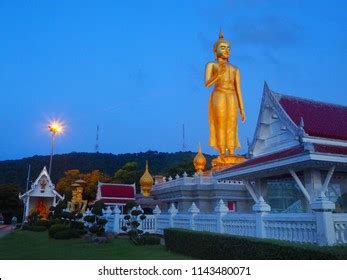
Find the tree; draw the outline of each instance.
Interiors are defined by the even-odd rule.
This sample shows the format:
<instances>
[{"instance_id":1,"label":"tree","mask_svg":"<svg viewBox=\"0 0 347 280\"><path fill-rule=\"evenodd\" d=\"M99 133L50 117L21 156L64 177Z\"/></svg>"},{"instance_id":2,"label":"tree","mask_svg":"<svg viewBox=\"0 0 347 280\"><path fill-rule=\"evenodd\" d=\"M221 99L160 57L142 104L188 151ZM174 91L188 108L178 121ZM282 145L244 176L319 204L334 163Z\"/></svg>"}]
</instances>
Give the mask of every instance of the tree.
<instances>
[{"instance_id":1,"label":"tree","mask_svg":"<svg viewBox=\"0 0 347 280\"><path fill-rule=\"evenodd\" d=\"M60 178L57 184L56 190L61 193L65 194L67 200L70 200L72 196L72 190L75 188L71 186L77 179L82 179L87 182L83 185L84 189L83 195L84 199L89 200L95 200L98 181L107 182L111 182L111 177L104 175L101 171L97 170L93 170L92 172L88 173L82 173L77 169L73 169L71 170L67 170L64 177Z\"/></svg>"},{"instance_id":2,"label":"tree","mask_svg":"<svg viewBox=\"0 0 347 280\"><path fill-rule=\"evenodd\" d=\"M168 170L166 176L168 177L170 176L174 178L178 173L181 177L184 172L185 172L190 176L192 176L195 172L194 163L193 165L193 160L187 159L177 165L173 167Z\"/></svg>"},{"instance_id":3,"label":"tree","mask_svg":"<svg viewBox=\"0 0 347 280\"><path fill-rule=\"evenodd\" d=\"M135 183L137 187L138 185L139 187L139 181L141 176L144 171L142 169L142 171L138 169L138 164L135 162L128 162L121 168L116 171L114 175L114 180L116 183L127 184L131 184Z\"/></svg>"},{"instance_id":4,"label":"tree","mask_svg":"<svg viewBox=\"0 0 347 280\"><path fill-rule=\"evenodd\" d=\"M15 216L20 220L22 219L23 211L23 205L18 196L20 192L20 190L18 186L12 185L0 185L0 213L2 213L4 218L4 223L9 223L12 217Z\"/></svg>"}]
</instances>

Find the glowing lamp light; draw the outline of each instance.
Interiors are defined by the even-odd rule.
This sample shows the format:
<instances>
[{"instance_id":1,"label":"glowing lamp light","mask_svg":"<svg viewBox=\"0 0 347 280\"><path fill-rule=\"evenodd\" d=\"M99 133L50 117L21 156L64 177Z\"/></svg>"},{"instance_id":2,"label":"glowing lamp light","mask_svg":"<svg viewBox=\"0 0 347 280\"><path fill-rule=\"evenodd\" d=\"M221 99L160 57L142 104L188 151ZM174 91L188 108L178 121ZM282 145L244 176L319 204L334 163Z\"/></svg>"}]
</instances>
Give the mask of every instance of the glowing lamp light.
<instances>
[{"instance_id":1,"label":"glowing lamp light","mask_svg":"<svg viewBox=\"0 0 347 280\"><path fill-rule=\"evenodd\" d=\"M64 125L59 121L53 120L55 121L50 122L48 126L49 131L53 134L55 135L60 134L62 134L64 130Z\"/></svg>"}]
</instances>

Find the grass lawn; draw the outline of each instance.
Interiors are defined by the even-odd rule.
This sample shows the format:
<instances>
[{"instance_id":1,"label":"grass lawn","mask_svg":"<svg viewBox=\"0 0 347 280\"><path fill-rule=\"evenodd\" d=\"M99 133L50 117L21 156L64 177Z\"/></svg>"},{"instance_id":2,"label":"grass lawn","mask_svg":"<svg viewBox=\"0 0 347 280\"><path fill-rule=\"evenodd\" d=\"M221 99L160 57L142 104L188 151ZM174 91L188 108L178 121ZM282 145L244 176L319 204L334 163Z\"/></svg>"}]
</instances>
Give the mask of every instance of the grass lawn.
<instances>
[{"instance_id":1,"label":"grass lawn","mask_svg":"<svg viewBox=\"0 0 347 280\"><path fill-rule=\"evenodd\" d=\"M146 246L135 246L127 239L117 239L105 244L93 244L85 240L81 239L60 240L50 239L47 232L34 232L17 230L0 239L0 259L5 260L60 260L64 259L69 260L101 260L106 259L117 260L170 260L191 259L191 258L178 254L167 251L165 247L160 245Z\"/></svg>"}]
</instances>

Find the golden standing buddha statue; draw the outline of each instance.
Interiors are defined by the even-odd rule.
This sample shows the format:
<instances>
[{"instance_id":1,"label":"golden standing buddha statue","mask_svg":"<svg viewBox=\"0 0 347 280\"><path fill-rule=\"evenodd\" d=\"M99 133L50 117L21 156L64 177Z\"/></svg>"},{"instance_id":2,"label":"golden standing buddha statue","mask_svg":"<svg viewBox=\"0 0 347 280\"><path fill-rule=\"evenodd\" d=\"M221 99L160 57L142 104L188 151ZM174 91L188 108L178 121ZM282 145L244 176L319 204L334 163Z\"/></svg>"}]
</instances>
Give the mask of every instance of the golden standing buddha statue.
<instances>
[{"instance_id":1,"label":"golden standing buddha statue","mask_svg":"<svg viewBox=\"0 0 347 280\"><path fill-rule=\"evenodd\" d=\"M244 160L243 157L235 155L235 149L240 147L237 130L238 112L240 113L242 121L245 122L245 114L243 104L240 82L240 73L239 69L229 63L230 51L230 43L224 39L223 34L220 32L218 41L214 45L213 49L216 56L216 61L207 63L205 74L205 86L208 87L215 85L209 100L209 120L210 134L209 145L219 151L219 157L212 160L212 164L213 170L218 170L237 163Z\"/></svg>"}]
</instances>

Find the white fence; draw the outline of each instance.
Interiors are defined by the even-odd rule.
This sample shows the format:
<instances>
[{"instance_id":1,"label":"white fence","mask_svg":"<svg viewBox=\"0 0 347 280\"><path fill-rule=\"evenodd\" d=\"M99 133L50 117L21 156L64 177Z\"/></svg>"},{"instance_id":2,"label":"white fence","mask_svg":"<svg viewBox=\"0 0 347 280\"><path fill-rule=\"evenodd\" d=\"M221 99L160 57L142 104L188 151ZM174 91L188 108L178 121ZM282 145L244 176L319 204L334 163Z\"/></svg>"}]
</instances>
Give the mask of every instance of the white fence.
<instances>
[{"instance_id":1,"label":"white fence","mask_svg":"<svg viewBox=\"0 0 347 280\"><path fill-rule=\"evenodd\" d=\"M146 232L152 233L163 234L164 228L180 228L191 229L197 231L205 231L235 235L273 239L300 243L326 245L347 244L347 214L334 214L330 212L319 211L310 213L288 213L278 214L270 213L269 210L256 212L251 214L239 214L230 212L221 199L216 207L214 213L206 214L200 213L194 202L187 213L179 213L173 203L167 213L162 213L157 205L153 215L146 215L146 219L140 222L140 229ZM105 218L109 221L106 225L106 230L118 233L122 233L121 227L126 223L118 208L114 211L108 210L104 212Z\"/></svg>"}]
</instances>

